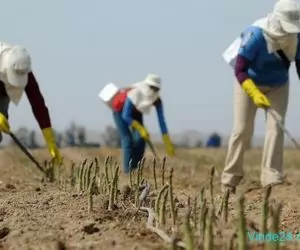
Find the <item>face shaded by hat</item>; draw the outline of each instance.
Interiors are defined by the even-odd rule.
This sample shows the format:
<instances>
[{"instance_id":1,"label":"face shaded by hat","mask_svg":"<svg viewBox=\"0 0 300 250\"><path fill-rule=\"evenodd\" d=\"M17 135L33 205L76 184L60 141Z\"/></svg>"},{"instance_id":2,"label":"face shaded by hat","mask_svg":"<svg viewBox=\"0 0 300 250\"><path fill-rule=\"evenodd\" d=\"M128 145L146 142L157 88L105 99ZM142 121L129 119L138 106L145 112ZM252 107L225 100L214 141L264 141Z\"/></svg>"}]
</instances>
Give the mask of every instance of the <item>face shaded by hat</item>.
<instances>
[{"instance_id":1,"label":"face shaded by hat","mask_svg":"<svg viewBox=\"0 0 300 250\"><path fill-rule=\"evenodd\" d=\"M153 74L149 74L144 81L153 91L158 92L161 88L161 78L158 76Z\"/></svg>"}]
</instances>

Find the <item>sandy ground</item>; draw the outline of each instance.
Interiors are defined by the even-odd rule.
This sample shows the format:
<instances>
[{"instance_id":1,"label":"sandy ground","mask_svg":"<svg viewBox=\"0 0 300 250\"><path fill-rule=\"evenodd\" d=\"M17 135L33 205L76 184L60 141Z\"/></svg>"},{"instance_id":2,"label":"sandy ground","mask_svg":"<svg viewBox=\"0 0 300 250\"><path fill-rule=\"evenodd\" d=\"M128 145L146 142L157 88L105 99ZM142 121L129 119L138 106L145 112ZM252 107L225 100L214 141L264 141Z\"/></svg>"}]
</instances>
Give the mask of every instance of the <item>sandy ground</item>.
<instances>
[{"instance_id":1,"label":"sandy ground","mask_svg":"<svg viewBox=\"0 0 300 250\"><path fill-rule=\"evenodd\" d=\"M41 181L41 175L22 153L16 148L8 148L0 151L0 249L89 249L118 249L127 250L140 249L159 250L168 249L170 246L146 228L147 214L141 212L137 214L131 202L119 202L116 210L108 211L105 206L106 198L100 195L94 198L93 212L87 213L87 197L66 183L50 183ZM225 150L198 150L179 150L175 158L167 159L166 167L167 171L172 167L174 171L173 183L176 203L183 210L178 212L179 217L183 213L187 203L188 197L199 197L201 187L208 182L210 168L213 164L216 168L214 184L215 202L218 203L221 191L219 182L225 156ZM275 187L270 198L283 202L283 207L280 225L280 229L286 234L291 233L296 237L300 224L300 198L298 193L300 186L300 175L298 169L300 165L300 154L294 150L286 150L285 155L285 168L287 176L285 185ZM252 150L245 155L245 177L237 193L245 192L246 200L245 214L254 227L259 227L263 193L259 181L261 154L259 150ZM71 161L79 165L84 158L92 159L96 157L103 163L106 155L112 155L116 160L120 160L120 151L108 149L84 149L75 148L62 150L66 163L63 167L67 177L71 168ZM238 194L230 198L230 224L224 224L224 228L215 230L216 240L214 249L226 249L231 234L236 225L236 201ZM154 181L152 177L151 155L148 151L143 175L149 179L153 189ZM33 155L41 162L48 158L47 150L33 150ZM125 184L129 184L129 177L120 173L120 190ZM300 249L296 243L286 239L283 243L287 243L291 246L285 249ZM158 188L162 186L161 176L157 176ZM166 225L165 229L169 234L169 229ZM195 236L198 230L194 227ZM181 225L182 219L177 221ZM168 224L171 219L167 217ZM263 249L258 247L253 249Z\"/></svg>"}]
</instances>

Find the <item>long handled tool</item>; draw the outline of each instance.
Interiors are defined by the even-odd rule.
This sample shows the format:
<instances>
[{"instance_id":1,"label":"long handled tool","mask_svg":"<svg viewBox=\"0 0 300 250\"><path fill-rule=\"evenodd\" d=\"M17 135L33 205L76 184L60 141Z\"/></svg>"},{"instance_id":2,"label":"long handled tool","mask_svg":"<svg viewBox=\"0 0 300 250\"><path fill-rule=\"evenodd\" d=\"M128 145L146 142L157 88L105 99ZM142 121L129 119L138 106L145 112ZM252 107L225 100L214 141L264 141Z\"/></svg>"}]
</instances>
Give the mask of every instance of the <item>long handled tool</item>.
<instances>
[{"instance_id":1,"label":"long handled tool","mask_svg":"<svg viewBox=\"0 0 300 250\"><path fill-rule=\"evenodd\" d=\"M147 140L148 146L149 144L150 149L152 152L155 158L159 159L159 158L151 141L152 140Z\"/></svg>"},{"instance_id":2,"label":"long handled tool","mask_svg":"<svg viewBox=\"0 0 300 250\"><path fill-rule=\"evenodd\" d=\"M45 174L45 171L37 161L27 149L19 140L11 131L9 134L14 141L18 146L31 161L36 165L39 170Z\"/></svg>"},{"instance_id":3,"label":"long handled tool","mask_svg":"<svg viewBox=\"0 0 300 250\"><path fill-rule=\"evenodd\" d=\"M293 142L297 149L300 149L300 145L287 129L286 129L284 125L279 119L276 114L274 110L268 109L267 110L267 111L273 118L277 123L278 125L291 141Z\"/></svg>"}]
</instances>

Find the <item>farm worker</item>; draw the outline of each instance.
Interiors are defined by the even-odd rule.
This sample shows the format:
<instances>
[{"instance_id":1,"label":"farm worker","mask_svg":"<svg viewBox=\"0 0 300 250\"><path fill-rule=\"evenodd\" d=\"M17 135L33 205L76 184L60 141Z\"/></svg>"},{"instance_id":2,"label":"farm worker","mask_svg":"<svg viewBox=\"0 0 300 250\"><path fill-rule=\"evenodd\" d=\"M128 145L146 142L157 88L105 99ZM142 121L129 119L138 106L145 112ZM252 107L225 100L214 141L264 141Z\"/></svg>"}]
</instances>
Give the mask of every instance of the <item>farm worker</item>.
<instances>
[{"instance_id":1,"label":"farm worker","mask_svg":"<svg viewBox=\"0 0 300 250\"><path fill-rule=\"evenodd\" d=\"M138 163L143 157L146 145L145 142L151 138L143 123L143 114L147 114L151 111L151 107L155 105L162 136L162 137L168 156L174 156L174 148L169 135L164 116L163 105L159 93L161 86L161 79L157 75L149 74L145 80L131 85L127 88L121 90L114 98L112 102L114 120L120 135L124 158L124 172L129 173L130 169L136 169Z\"/></svg>"},{"instance_id":2,"label":"farm worker","mask_svg":"<svg viewBox=\"0 0 300 250\"><path fill-rule=\"evenodd\" d=\"M8 110L10 101L14 103L17 107L24 92L26 93L34 115L41 129L49 150L51 156L55 163L61 162L61 156L57 148L52 128L48 110L43 97L31 68L31 58L26 49L18 45L11 45L0 41L0 131L4 133L10 133L10 126L8 120ZM2 141L2 133L0 133L0 141Z\"/></svg>"},{"instance_id":3,"label":"farm worker","mask_svg":"<svg viewBox=\"0 0 300 250\"><path fill-rule=\"evenodd\" d=\"M206 143L206 147L209 148L217 148L221 147L221 143L222 141L221 136L217 133L212 133L209 137Z\"/></svg>"},{"instance_id":4,"label":"farm worker","mask_svg":"<svg viewBox=\"0 0 300 250\"><path fill-rule=\"evenodd\" d=\"M275 5L272 12L264 18L258 20L244 31L241 35L241 43L236 50L236 54L234 68L235 78L233 130L229 142L227 155L224 168L221 179L224 189L227 185L233 192L243 177L243 162L244 152L253 134L255 116L258 108L265 110L266 120L266 132L261 167L261 173L260 180L263 187L271 185L282 184L284 180L283 167L284 134L278 125L276 121L268 111L270 109L275 112L279 120L284 123L288 104L289 92L289 72L290 64L294 59L299 77L300 75L300 45L298 45L298 41L300 29L300 5L298 1L292 0L278 0ZM230 46L227 51L229 50L234 51ZM223 56L226 57L226 51Z\"/></svg>"}]
</instances>

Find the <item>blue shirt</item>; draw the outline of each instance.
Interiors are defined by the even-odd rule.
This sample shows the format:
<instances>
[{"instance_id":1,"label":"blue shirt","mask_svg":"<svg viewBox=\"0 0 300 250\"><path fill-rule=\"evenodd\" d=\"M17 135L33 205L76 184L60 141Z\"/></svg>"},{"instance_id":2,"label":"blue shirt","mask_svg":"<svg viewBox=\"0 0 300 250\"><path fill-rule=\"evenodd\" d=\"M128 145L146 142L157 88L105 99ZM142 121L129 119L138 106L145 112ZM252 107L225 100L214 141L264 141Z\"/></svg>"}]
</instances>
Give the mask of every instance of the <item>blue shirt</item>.
<instances>
[{"instance_id":1,"label":"blue shirt","mask_svg":"<svg viewBox=\"0 0 300 250\"><path fill-rule=\"evenodd\" d=\"M131 125L134 118L133 119L133 115L135 107L134 105L129 98L126 98L126 101L125 101L122 113L122 117L127 123L129 127ZM163 107L162 102L160 101L155 104L158 120L160 128L162 134L167 134L168 132L164 116Z\"/></svg>"},{"instance_id":2,"label":"blue shirt","mask_svg":"<svg viewBox=\"0 0 300 250\"><path fill-rule=\"evenodd\" d=\"M259 86L268 86L272 87L279 86L284 84L288 82L289 76L289 72L284 65L281 59L277 57L274 53L269 53L267 49L267 43L264 37L262 28L251 26L242 33L242 42L238 54L244 57L251 62L247 73L252 80ZM300 58L300 47L298 43L296 58Z\"/></svg>"}]
</instances>

